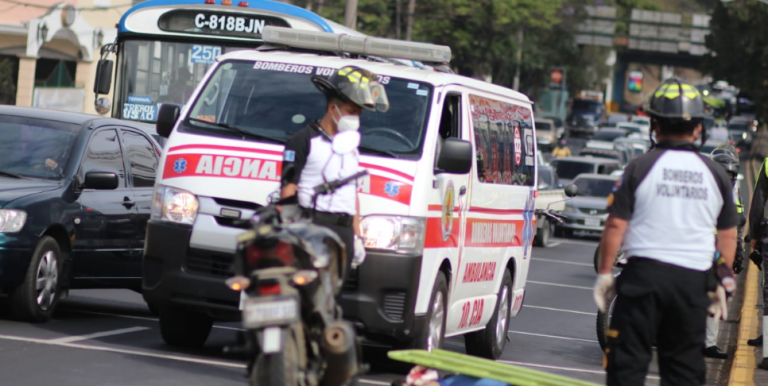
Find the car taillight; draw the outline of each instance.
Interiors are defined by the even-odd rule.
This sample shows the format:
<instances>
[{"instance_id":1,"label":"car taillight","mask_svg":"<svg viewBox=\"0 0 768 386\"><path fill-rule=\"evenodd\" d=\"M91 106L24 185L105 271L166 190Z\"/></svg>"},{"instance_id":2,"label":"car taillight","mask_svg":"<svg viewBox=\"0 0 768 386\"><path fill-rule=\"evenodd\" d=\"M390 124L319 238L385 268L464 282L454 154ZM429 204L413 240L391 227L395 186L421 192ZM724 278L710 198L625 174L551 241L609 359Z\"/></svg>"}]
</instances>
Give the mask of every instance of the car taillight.
<instances>
[{"instance_id":1,"label":"car taillight","mask_svg":"<svg viewBox=\"0 0 768 386\"><path fill-rule=\"evenodd\" d=\"M263 245L270 241L264 242L253 242L248 245L246 253L247 263L254 268L265 268L279 266L287 266L292 264L294 259L292 246L287 243L277 241L272 245Z\"/></svg>"},{"instance_id":2,"label":"car taillight","mask_svg":"<svg viewBox=\"0 0 768 386\"><path fill-rule=\"evenodd\" d=\"M258 289L258 293L260 296L279 295L280 295L280 285L277 283L274 283L270 284L263 284L259 285Z\"/></svg>"}]
</instances>

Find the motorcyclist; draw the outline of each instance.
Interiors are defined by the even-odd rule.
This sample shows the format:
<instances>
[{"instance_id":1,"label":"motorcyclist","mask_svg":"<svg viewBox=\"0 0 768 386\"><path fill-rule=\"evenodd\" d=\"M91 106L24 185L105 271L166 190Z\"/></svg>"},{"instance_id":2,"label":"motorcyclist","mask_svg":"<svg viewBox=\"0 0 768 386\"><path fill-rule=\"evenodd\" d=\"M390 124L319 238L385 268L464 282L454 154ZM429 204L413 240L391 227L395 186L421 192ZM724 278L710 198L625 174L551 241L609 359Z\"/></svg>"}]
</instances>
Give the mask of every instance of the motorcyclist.
<instances>
[{"instance_id":1,"label":"motorcyclist","mask_svg":"<svg viewBox=\"0 0 768 386\"><path fill-rule=\"evenodd\" d=\"M739 274L743 269L743 255L744 251L743 242L743 228L746 222L746 218L743 214L743 207L738 193L737 178L739 170L739 160L736 151L729 145L725 144L717 147L710 153L710 158L724 167L734 186L734 199L739 217L739 226L737 226L737 241L736 252L733 267L734 274ZM719 320L711 316L707 316L706 335L704 355L707 357L719 359L728 359L728 354L720 350L717 346L717 341L719 329Z\"/></svg>"},{"instance_id":2,"label":"motorcyclist","mask_svg":"<svg viewBox=\"0 0 768 386\"><path fill-rule=\"evenodd\" d=\"M377 76L369 71L355 66L347 66L335 71L330 77L312 76L312 82L328 98L324 117L319 121L313 122L293 135L286 144L283 156L281 199L296 196L301 207L308 211L314 205L311 201L315 186L333 180L350 176L358 172L359 156L357 149L360 139L360 114L365 110L386 112L389 107L385 89L377 80ZM356 185L351 184L338 188L334 193L319 197L313 215L314 223L324 226L336 232L345 244L346 252L355 258L347 260L347 268L357 266L363 262L365 254L359 223L359 204ZM344 142L353 144L346 149L341 149L336 146Z\"/></svg>"},{"instance_id":3,"label":"motorcyclist","mask_svg":"<svg viewBox=\"0 0 768 386\"><path fill-rule=\"evenodd\" d=\"M566 139L564 137L560 138L552 152L553 159L554 158L559 158L571 156L571 152L569 148L567 147L567 143Z\"/></svg>"}]
</instances>

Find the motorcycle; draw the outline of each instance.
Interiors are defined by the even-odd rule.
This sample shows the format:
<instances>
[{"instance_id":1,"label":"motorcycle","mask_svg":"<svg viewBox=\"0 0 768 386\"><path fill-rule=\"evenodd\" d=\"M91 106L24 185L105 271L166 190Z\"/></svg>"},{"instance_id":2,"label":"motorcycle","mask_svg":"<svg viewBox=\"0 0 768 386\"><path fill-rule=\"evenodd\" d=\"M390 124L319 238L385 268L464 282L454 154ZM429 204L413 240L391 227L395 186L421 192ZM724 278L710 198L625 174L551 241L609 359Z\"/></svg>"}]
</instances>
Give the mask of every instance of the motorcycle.
<instances>
[{"instance_id":1,"label":"motorcycle","mask_svg":"<svg viewBox=\"0 0 768 386\"><path fill-rule=\"evenodd\" d=\"M356 384L356 378L367 370L362 361L362 348L353 326L342 319L342 310L335 300L342 287L348 260L354 252L345 250L345 245L336 233L327 228L311 223L319 195L332 193L339 188L367 175L369 171L365 170L352 176L319 185L314 188L312 210L304 211L296 204L271 198L269 205L259 209L251 220L251 229L238 237L235 261L235 276L225 281L229 288L241 292L242 323L245 329L241 345L227 351L245 353L249 358L247 370L250 386L338 386Z\"/></svg>"},{"instance_id":2,"label":"motorcycle","mask_svg":"<svg viewBox=\"0 0 768 386\"><path fill-rule=\"evenodd\" d=\"M607 344L607 333L610 326L611 318L615 305L617 297L617 294L614 290L607 302L606 312L602 312L598 309L596 320L596 333L600 347L604 351ZM622 268L627 264L627 260L623 251L620 251L617 256L614 262L614 278L617 278L620 273ZM600 250L599 244L595 252L595 271L597 272L598 269Z\"/></svg>"}]
</instances>

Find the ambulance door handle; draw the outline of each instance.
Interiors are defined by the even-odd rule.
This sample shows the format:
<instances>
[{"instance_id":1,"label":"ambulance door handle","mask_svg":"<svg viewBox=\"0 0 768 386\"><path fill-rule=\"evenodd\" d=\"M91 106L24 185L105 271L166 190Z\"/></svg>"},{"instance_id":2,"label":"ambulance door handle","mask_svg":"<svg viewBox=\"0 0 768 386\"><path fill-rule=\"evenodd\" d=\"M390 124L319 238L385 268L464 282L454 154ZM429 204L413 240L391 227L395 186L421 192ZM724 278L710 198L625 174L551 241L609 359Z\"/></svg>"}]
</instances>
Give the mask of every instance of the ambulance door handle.
<instances>
[{"instance_id":1,"label":"ambulance door handle","mask_svg":"<svg viewBox=\"0 0 768 386\"><path fill-rule=\"evenodd\" d=\"M467 191L467 187L465 186L461 186L459 192L460 196L461 196L465 195Z\"/></svg>"}]
</instances>

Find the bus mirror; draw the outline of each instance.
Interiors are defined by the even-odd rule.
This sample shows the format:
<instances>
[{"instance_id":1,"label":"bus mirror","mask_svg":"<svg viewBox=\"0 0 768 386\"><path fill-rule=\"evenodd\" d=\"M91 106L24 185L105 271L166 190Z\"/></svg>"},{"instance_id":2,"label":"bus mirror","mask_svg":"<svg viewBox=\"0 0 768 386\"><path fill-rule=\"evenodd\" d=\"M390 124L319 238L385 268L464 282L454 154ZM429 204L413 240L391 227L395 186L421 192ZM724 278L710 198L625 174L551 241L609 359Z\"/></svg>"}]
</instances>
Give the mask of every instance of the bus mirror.
<instances>
[{"instance_id":1,"label":"bus mirror","mask_svg":"<svg viewBox=\"0 0 768 386\"><path fill-rule=\"evenodd\" d=\"M112 60L102 59L98 61L94 89L94 94L110 94L112 76L113 64Z\"/></svg>"},{"instance_id":2,"label":"bus mirror","mask_svg":"<svg viewBox=\"0 0 768 386\"><path fill-rule=\"evenodd\" d=\"M98 114L103 115L107 114L110 111L111 107L111 103L109 99L104 97L98 97L94 103L94 105L95 109Z\"/></svg>"},{"instance_id":3,"label":"bus mirror","mask_svg":"<svg viewBox=\"0 0 768 386\"><path fill-rule=\"evenodd\" d=\"M172 131L180 112L180 108L178 105L167 103L163 103L160 107L156 124L156 128L157 132L161 137L168 138Z\"/></svg>"},{"instance_id":4,"label":"bus mirror","mask_svg":"<svg viewBox=\"0 0 768 386\"><path fill-rule=\"evenodd\" d=\"M455 138L446 138L443 143L438 159L435 173L466 174L471 170L472 162L472 147L470 142Z\"/></svg>"}]
</instances>

